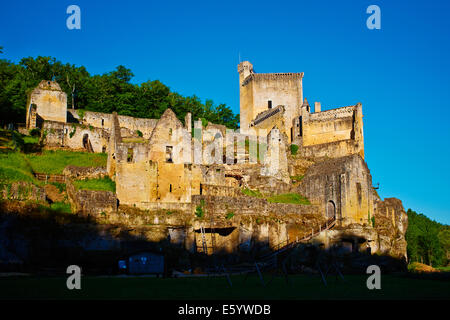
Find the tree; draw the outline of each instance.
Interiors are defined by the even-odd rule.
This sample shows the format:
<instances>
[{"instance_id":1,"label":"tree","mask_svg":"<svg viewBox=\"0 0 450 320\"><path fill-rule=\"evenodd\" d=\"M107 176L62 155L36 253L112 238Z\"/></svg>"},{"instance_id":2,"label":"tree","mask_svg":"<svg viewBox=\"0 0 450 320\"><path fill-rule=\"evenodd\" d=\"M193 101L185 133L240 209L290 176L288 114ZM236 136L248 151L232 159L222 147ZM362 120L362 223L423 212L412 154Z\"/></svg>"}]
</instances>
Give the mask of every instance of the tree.
<instances>
[{"instance_id":1,"label":"tree","mask_svg":"<svg viewBox=\"0 0 450 320\"><path fill-rule=\"evenodd\" d=\"M410 261L415 261L422 262L434 266L442 266L447 264L445 246L450 240L447 233L441 233L442 230L448 230L448 226L444 226L428 218L422 214L418 214L410 209L407 210L408 219L408 228L406 233L407 249Z\"/></svg>"},{"instance_id":2,"label":"tree","mask_svg":"<svg viewBox=\"0 0 450 320\"><path fill-rule=\"evenodd\" d=\"M115 111L119 114L143 118L159 118L167 108L171 108L183 123L186 113L191 112L194 119L203 118L207 121L225 125L230 128L237 129L239 121L239 115L235 115L229 107L224 104L214 105L213 100L206 100L204 104L196 95L189 97L185 97L173 91L158 80L147 81L139 85L130 83L134 75L131 70L120 64L114 71L91 76L83 66L78 67L68 63L64 64L52 57L45 57L39 56L35 58L29 57L23 58L17 65L6 60L0 60L0 113L2 122L24 122L28 95L42 80L56 80L68 97L68 107L75 107L92 111L108 113Z\"/></svg>"}]
</instances>

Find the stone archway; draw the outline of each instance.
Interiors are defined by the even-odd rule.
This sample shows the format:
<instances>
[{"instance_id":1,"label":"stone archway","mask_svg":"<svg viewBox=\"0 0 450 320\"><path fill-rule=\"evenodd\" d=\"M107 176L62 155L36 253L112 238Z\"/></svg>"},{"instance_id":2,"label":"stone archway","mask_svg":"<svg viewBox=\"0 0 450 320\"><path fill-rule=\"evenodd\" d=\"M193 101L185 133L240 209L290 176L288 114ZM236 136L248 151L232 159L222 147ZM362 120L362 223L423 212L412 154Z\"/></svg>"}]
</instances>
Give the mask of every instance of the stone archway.
<instances>
[{"instance_id":1,"label":"stone archway","mask_svg":"<svg viewBox=\"0 0 450 320\"><path fill-rule=\"evenodd\" d=\"M336 218L336 208L335 203L331 200L329 201L328 202L326 208L326 215L327 219L332 219Z\"/></svg>"}]
</instances>

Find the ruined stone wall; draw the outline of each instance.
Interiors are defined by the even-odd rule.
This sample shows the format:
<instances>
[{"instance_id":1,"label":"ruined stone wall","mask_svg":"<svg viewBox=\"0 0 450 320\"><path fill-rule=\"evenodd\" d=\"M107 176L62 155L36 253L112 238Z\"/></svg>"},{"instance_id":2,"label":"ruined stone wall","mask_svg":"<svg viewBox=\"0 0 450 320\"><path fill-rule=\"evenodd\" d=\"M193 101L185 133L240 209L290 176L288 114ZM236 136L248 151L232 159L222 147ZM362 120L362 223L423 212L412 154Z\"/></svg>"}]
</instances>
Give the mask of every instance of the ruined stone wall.
<instances>
[{"instance_id":1,"label":"ruined stone wall","mask_svg":"<svg viewBox=\"0 0 450 320\"><path fill-rule=\"evenodd\" d=\"M108 175L106 168L102 167L80 167L69 165L63 170L63 174L66 178L75 179L97 179L102 178Z\"/></svg>"},{"instance_id":2,"label":"ruined stone wall","mask_svg":"<svg viewBox=\"0 0 450 320\"><path fill-rule=\"evenodd\" d=\"M108 130L97 128L96 127L73 123L67 123L51 121L44 121L43 128L45 135L45 139L44 141L45 145L52 147L65 147L77 150L86 150L91 151L90 148L86 147L86 143L92 147L92 151L98 153L107 152L109 138L109 134Z\"/></svg>"},{"instance_id":3,"label":"ruined stone wall","mask_svg":"<svg viewBox=\"0 0 450 320\"><path fill-rule=\"evenodd\" d=\"M66 187L68 198L72 208L72 212L81 212L87 214L96 215L104 213L109 213L117 211L117 198L114 192L108 191L82 190L77 190L69 178L66 181Z\"/></svg>"},{"instance_id":4,"label":"ruined stone wall","mask_svg":"<svg viewBox=\"0 0 450 320\"><path fill-rule=\"evenodd\" d=\"M202 193L200 194L204 195L217 196L238 197L243 196L243 194L240 188L233 187L220 185L216 185L203 184L201 185Z\"/></svg>"},{"instance_id":5,"label":"ruined stone wall","mask_svg":"<svg viewBox=\"0 0 450 320\"><path fill-rule=\"evenodd\" d=\"M303 148L302 153L306 156L314 156L319 157L325 155L329 157L338 157L358 153L364 158L363 128L362 119L362 105L359 103L354 106L345 107L314 113L304 112L302 115L302 132L301 145Z\"/></svg>"},{"instance_id":6,"label":"ruined stone wall","mask_svg":"<svg viewBox=\"0 0 450 320\"><path fill-rule=\"evenodd\" d=\"M351 139L339 141L307 146L299 146L298 154L304 157L311 158L322 158L320 157L337 158L342 157L354 154L360 154L362 150L361 151L361 146Z\"/></svg>"},{"instance_id":7,"label":"ruined stone wall","mask_svg":"<svg viewBox=\"0 0 450 320\"><path fill-rule=\"evenodd\" d=\"M67 118L67 94L61 90L59 84L53 81L49 81L43 80L31 93L29 100L28 98L27 113L27 123L29 123L28 119L30 118L30 107L32 104L36 105L36 112L42 119L54 121L66 122Z\"/></svg>"},{"instance_id":8,"label":"ruined stone wall","mask_svg":"<svg viewBox=\"0 0 450 320\"><path fill-rule=\"evenodd\" d=\"M303 117L303 146L308 146L350 139L352 138L353 123L354 111L355 107L351 106L315 113L311 113L307 116Z\"/></svg>"},{"instance_id":9,"label":"ruined stone wall","mask_svg":"<svg viewBox=\"0 0 450 320\"><path fill-rule=\"evenodd\" d=\"M157 164L148 162L148 145L136 143L120 143L116 145L115 160L115 172L116 190L117 196L121 204L137 205L142 201L149 202L156 197L157 173Z\"/></svg>"},{"instance_id":10,"label":"ruined stone wall","mask_svg":"<svg viewBox=\"0 0 450 320\"><path fill-rule=\"evenodd\" d=\"M128 116L118 115L119 124L124 133L126 133L125 136L137 136L137 129L143 134L143 138L149 139L155 126L159 119L155 119L137 118ZM73 117L82 123L88 126L90 125L96 128L102 128L108 130L110 130L112 123L112 114L88 111L83 111L83 119L80 119L78 110L69 110Z\"/></svg>"},{"instance_id":11,"label":"ruined stone wall","mask_svg":"<svg viewBox=\"0 0 450 320\"><path fill-rule=\"evenodd\" d=\"M22 181L18 182L14 182L10 184L0 184L0 200L10 200L31 201L46 202L46 194L44 188L38 187L33 184Z\"/></svg>"},{"instance_id":12,"label":"ruined stone wall","mask_svg":"<svg viewBox=\"0 0 450 320\"><path fill-rule=\"evenodd\" d=\"M369 169L363 159L358 154L324 161L315 164L308 169L298 188L298 192L306 197L312 202L320 206L324 216L330 217L335 216L340 221L341 225L347 225L352 223L369 224L369 219L374 213L374 194L372 186L372 180Z\"/></svg>"},{"instance_id":13,"label":"ruined stone wall","mask_svg":"<svg viewBox=\"0 0 450 320\"><path fill-rule=\"evenodd\" d=\"M238 197L201 195L192 197L193 210L195 210L197 206L201 205L202 199L206 204L206 211L209 210L215 214L221 215L225 215L230 212L232 212L237 215L257 216L280 215L287 215L316 214L318 208L313 205L290 204L286 203L270 203L264 199L253 197L244 196Z\"/></svg>"}]
</instances>

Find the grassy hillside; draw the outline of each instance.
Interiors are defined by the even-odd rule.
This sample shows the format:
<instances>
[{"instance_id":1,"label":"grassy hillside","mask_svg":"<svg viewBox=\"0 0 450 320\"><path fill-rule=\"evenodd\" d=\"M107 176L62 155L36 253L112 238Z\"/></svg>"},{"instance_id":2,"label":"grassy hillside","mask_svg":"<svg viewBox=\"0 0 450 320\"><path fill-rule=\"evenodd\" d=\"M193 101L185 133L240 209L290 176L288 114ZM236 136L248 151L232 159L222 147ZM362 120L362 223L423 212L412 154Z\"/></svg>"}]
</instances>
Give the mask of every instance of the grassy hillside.
<instances>
[{"instance_id":1,"label":"grassy hillside","mask_svg":"<svg viewBox=\"0 0 450 320\"><path fill-rule=\"evenodd\" d=\"M77 152L62 150L51 151L47 150L40 151L39 138L35 137L24 136L18 133L0 129L0 183L10 183L18 181L25 181L40 185L40 182L34 177L34 173L61 174L66 166L70 165L81 166L92 166L97 167L102 166L106 166L107 159L107 155L103 153L95 153ZM38 150L38 152L27 152L27 150Z\"/></svg>"}]
</instances>

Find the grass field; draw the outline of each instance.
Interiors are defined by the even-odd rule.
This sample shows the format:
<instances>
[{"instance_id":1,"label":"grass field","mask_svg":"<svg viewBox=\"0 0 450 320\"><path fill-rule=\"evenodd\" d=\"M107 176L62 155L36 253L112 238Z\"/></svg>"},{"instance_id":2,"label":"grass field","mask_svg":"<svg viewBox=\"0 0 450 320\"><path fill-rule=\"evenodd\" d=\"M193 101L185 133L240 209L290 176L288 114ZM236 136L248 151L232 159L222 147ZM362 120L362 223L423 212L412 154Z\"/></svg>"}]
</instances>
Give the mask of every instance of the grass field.
<instances>
[{"instance_id":1,"label":"grass field","mask_svg":"<svg viewBox=\"0 0 450 320\"><path fill-rule=\"evenodd\" d=\"M35 172L51 174L61 174L66 166L71 165L85 167L93 166L94 167L106 166L107 158L107 154L103 153L94 153L78 152L62 150L46 150L39 154L27 154L26 156L30 164L33 171Z\"/></svg>"},{"instance_id":2,"label":"grass field","mask_svg":"<svg viewBox=\"0 0 450 320\"><path fill-rule=\"evenodd\" d=\"M272 203L283 203L298 204L302 204L309 205L310 201L305 197L299 194L295 193L287 193L275 195L268 196L264 196L259 190L252 190L247 188L243 188L242 193L247 196L255 197L259 198L263 198Z\"/></svg>"},{"instance_id":3,"label":"grass field","mask_svg":"<svg viewBox=\"0 0 450 320\"><path fill-rule=\"evenodd\" d=\"M300 275L290 276L292 285L288 286L283 278L277 277L264 288L256 275L252 275L244 282L244 276L231 276L233 287L229 286L225 277L199 278L168 278L132 277L81 277L81 290L67 290L66 285L66 278L6 277L0 279L0 300L13 299L259 299L299 299L304 300L333 299L450 299L450 281L408 278L403 276L385 275L381 277L381 290L369 290L366 286L367 275L347 275L344 282L333 277L328 277L328 286L324 286L319 276ZM266 283L271 277L268 273L265 277Z\"/></svg>"},{"instance_id":4,"label":"grass field","mask_svg":"<svg viewBox=\"0 0 450 320\"><path fill-rule=\"evenodd\" d=\"M74 181L74 184L77 189L89 190L93 190L108 191L115 192L116 188L115 182L113 181L108 177L103 177L105 178L92 179L78 180Z\"/></svg>"}]
</instances>

